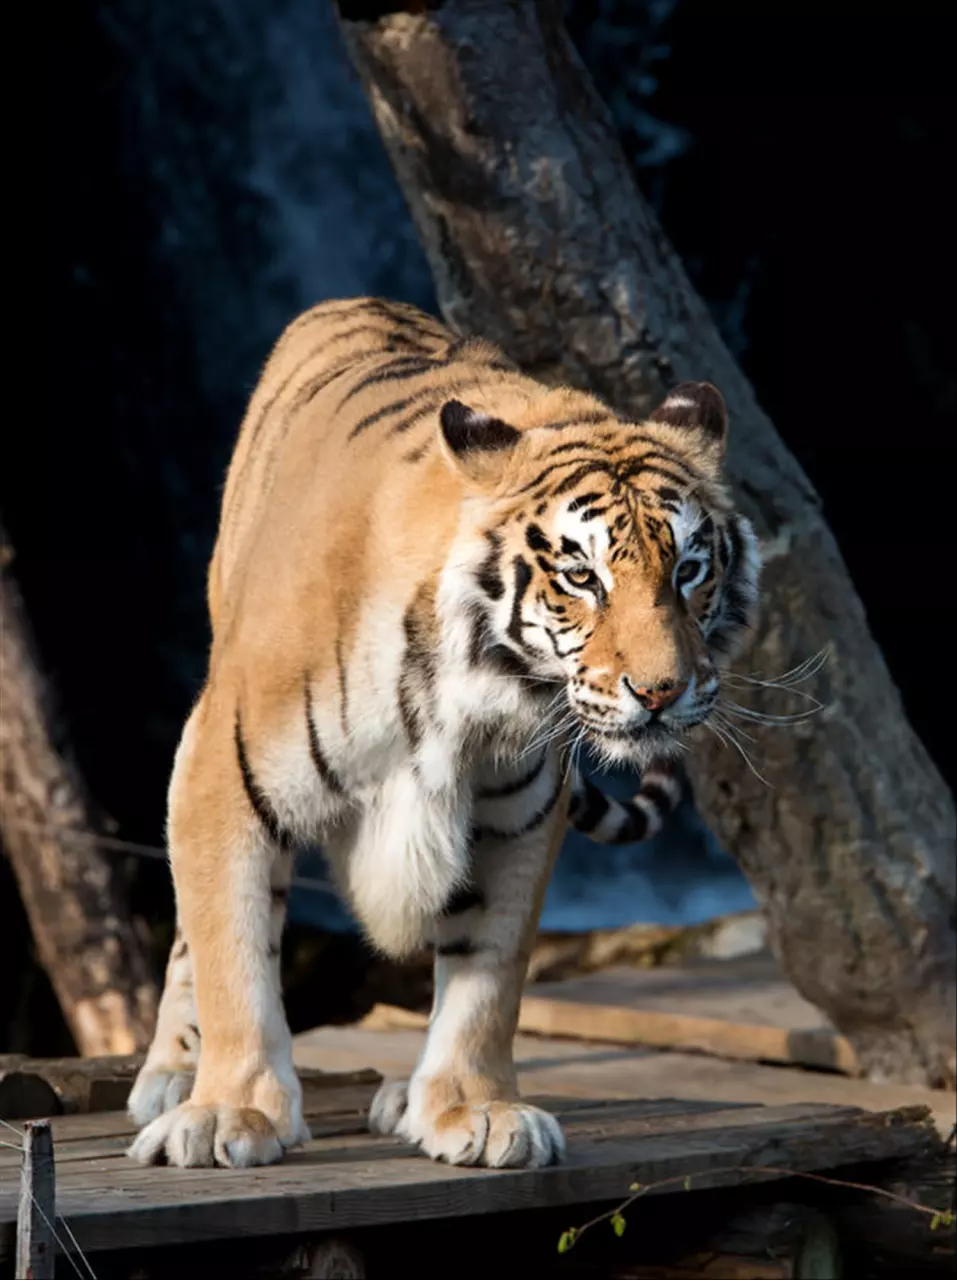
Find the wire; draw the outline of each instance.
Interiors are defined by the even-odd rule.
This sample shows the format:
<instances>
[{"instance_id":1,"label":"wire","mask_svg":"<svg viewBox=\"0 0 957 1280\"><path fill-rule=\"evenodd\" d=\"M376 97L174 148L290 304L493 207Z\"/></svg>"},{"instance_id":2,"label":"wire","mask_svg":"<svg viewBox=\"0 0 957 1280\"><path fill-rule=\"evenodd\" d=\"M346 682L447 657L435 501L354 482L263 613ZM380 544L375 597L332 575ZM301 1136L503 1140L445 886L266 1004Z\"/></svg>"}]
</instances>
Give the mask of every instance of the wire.
<instances>
[{"instance_id":1,"label":"wire","mask_svg":"<svg viewBox=\"0 0 957 1280\"><path fill-rule=\"evenodd\" d=\"M31 833L52 835L59 839L71 839L110 851L153 860L161 860L168 863L168 854L166 848L126 840L110 836L58 827L52 824L37 824L14 821L6 824L11 828ZM335 899L339 896L329 880L295 875L290 880L290 887L323 894Z\"/></svg>"}]
</instances>

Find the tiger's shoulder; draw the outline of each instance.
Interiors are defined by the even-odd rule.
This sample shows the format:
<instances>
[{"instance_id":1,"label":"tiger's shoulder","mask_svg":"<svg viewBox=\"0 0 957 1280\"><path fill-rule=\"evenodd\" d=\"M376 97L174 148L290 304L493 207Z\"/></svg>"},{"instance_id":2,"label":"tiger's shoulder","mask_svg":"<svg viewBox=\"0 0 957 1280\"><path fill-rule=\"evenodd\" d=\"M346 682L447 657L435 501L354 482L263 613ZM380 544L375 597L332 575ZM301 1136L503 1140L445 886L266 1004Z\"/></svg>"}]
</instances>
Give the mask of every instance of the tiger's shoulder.
<instances>
[{"instance_id":1,"label":"tiger's shoulder","mask_svg":"<svg viewBox=\"0 0 957 1280\"><path fill-rule=\"evenodd\" d=\"M430 426L440 405L455 394L468 394L479 407L491 393L497 404L512 391L524 404L537 388L495 344L480 338L460 338L438 320L408 304L366 297L320 303L292 321L274 346L249 403L229 468L223 496L217 545L210 568L209 604L215 620L228 581L251 551L251 534L261 531L266 511L298 512L308 522L310 507L296 487L304 477L311 477L310 501L321 505L324 521L349 524L341 505L368 510L371 492L381 491L397 510L410 506L402 487L421 488L430 494L430 513L439 521L450 474L414 474L416 463L434 462L435 434ZM319 473L329 481L325 487L315 479Z\"/></svg>"}]
</instances>

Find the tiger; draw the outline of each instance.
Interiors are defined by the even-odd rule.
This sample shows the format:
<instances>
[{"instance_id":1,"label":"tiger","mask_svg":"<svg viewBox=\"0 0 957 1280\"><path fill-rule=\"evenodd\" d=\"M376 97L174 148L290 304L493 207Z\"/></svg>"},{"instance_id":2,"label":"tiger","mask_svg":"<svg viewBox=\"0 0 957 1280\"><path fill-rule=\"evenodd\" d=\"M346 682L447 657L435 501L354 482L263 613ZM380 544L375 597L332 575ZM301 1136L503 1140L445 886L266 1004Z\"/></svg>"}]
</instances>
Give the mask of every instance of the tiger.
<instances>
[{"instance_id":1,"label":"tiger","mask_svg":"<svg viewBox=\"0 0 957 1280\"><path fill-rule=\"evenodd\" d=\"M569 822L602 841L651 835L679 799L676 769L688 733L715 708L723 668L753 621L761 565L754 529L734 505L723 469L729 415L720 392L708 382L680 383L645 420L629 420L591 392L535 381L489 340L459 335L409 304L362 298L320 303L290 323L271 352L249 403L227 473L206 589L212 633L205 684L183 727L169 782L166 835L178 917L155 1034L127 1104L138 1131L128 1152L136 1161L190 1167L265 1165L309 1138L280 987L280 942L295 853L304 846L321 846L339 891L375 949L394 958L428 945L434 949L434 1001L422 1051L409 1080L382 1083L369 1109L368 1126L449 1164L534 1169L563 1159L565 1141L557 1119L519 1095L512 1051L521 995L547 883ZM572 765L581 747L598 763L642 772L642 788L631 803L610 801Z\"/></svg>"}]
</instances>

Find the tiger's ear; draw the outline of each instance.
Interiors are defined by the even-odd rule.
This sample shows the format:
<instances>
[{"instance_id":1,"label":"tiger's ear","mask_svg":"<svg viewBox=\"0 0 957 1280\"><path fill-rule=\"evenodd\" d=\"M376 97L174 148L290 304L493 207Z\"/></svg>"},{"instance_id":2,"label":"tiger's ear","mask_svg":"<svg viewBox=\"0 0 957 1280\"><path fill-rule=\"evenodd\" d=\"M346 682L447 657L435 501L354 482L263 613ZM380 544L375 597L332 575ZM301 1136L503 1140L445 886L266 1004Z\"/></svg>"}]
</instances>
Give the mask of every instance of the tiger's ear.
<instances>
[{"instance_id":1,"label":"tiger's ear","mask_svg":"<svg viewBox=\"0 0 957 1280\"><path fill-rule=\"evenodd\" d=\"M728 420L726 406L722 395L712 384L705 382L684 382L671 389L665 401L650 415L650 421L662 423L680 430L695 432L700 436L700 444L715 456L718 462L723 456L727 438Z\"/></svg>"},{"instance_id":2,"label":"tiger's ear","mask_svg":"<svg viewBox=\"0 0 957 1280\"><path fill-rule=\"evenodd\" d=\"M495 484L501 477L513 449L523 434L500 419L470 408L454 398L443 405L439 414L442 440L447 454L454 466L474 482L484 485Z\"/></svg>"}]
</instances>

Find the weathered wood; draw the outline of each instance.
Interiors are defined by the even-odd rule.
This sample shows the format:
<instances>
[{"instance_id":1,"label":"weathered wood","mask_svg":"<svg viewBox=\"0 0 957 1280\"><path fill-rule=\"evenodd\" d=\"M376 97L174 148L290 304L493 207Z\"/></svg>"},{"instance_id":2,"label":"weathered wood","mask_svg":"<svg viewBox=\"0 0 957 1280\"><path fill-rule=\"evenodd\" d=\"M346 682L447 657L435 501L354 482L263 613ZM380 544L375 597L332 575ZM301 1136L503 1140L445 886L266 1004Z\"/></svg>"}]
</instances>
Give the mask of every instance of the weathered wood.
<instances>
[{"instance_id":1,"label":"weathered wood","mask_svg":"<svg viewBox=\"0 0 957 1280\"><path fill-rule=\"evenodd\" d=\"M63 746L63 728L52 708L51 691L41 669L22 599L10 569L14 555L0 524L0 838L15 873L38 952L81 1054L126 1053L148 1046L154 1024L158 997L145 944L134 926L119 865L88 839L96 824L91 803L75 763Z\"/></svg>"},{"instance_id":2,"label":"weathered wood","mask_svg":"<svg viewBox=\"0 0 957 1280\"><path fill-rule=\"evenodd\" d=\"M55 1272L56 1243L55 1239L56 1191L53 1141L49 1123L43 1120L25 1125L16 1224L16 1280L51 1280Z\"/></svg>"},{"instance_id":3,"label":"weathered wood","mask_svg":"<svg viewBox=\"0 0 957 1280\"><path fill-rule=\"evenodd\" d=\"M640 1096L651 1099L674 1096L723 1102L779 1104L803 1101L855 1106L877 1111L915 1104L930 1107L941 1135L945 1135L954 1123L955 1097L952 1092L905 1085L881 1084L837 1074L684 1053L519 1034L514 1045L519 1084L523 1095L624 1098ZM296 1037L294 1044L295 1061L303 1066L320 1064L343 1071L364 1062L374 1062L390 1077L400 1078L409 1076L422 1050L423 1032L412 1028L374 1032L357 1026L320 1028Z\"/></svg>"},{"instance_id":4,"label":"weathered wood","mask_svg":"<svg viewBox=\"0 0 957 1280\"><path fill-rule=\"evenodd\" d=\"M141 1053L83 1058L35 1059L18 1055L0 1056L0 1117L8 1119L27 1118L23 1111L16 1115L4 1109L4 1083L11 1079L10 1096L20 1106L46 1099L52 1104L31 1115L43 1115L122 1111L144 1058ZM365 1098L381 1078L377 1072L365 1067L345 1073L306 1067L300 1073L304 1089L304 1104L307 1108L330 1091L339 1091L348 1086L358 1086ZM37 1086L28 1085L25 1081L37 1081Z\"/></svg>"},{"instance_id":5,"label":"weathered wood","mask_svg":"<svg viewBox=\"0 0 957 1280\"><path fill-rule=\"evenodd\" d=\"M576 934L541 931L535 940L528 971L528 982L553 982L625 965L643 969L678 963L696 957L721 959L750 956L764 950L766 945L766 924L760 911L746 911L713 918L693 925L669 926L641 923L619 928Z\"/></svg>"},{"instance_id":6,"label":"weathered wood","mask_svg":"<svg viewBox=\"0 0 957 1280\"><path fill-rule=\"evenodd\" d=\"M444 1166L415 1155L403 1143L350 1132L325 1137L288 1156L281 1165L244 1172L137 1167L115 1157L65 1163L59 1173L58 1204L85 1252L328 1231L338 1232L423 1218L443 1219L542 1206L577 1205L619 1198L634 1180L649 1183L671 1177L670 1191L680 1190L683 1178L692 1177L695 1190L764 1182L781 1176L762 1169L770 1164L780 1171L826 1169L840 1163L862 1163L921 1155L937 1142L922 1113L867 1114L851 1108L807 1106L675 1109L674 1104L656 1111L656 1103L618 1103L612 1111L594 1107L568 1108L562 1116L570 1146L566 1164L538 1171L492 1171ZM0 1262L5 1231L15 1215L12 1173L0 1165ZM62 1117L58 1124L65 1128L97 1117Z\"/></svg>"},{"instance_id":7,"label":"weathered wood","mask_svg":"<svg viewBox=\"0 0 957 1280\"><path fill-rule=\"evenodd\" d=\"M883 1172L875 1181L875 1185L917 1204L923 1204L943 1214L948 1211L955 1216L949 1223L942 1219L936 1230L931 1230L928 1217L909 1208L903 1203L863 1193L847 1195L835 1209L835 1220L847 1247L849 1258L848 1275L866 1274L874 1280L892 1280L905 1276L910 1280L934 1277L952 1277L957 1269L957 1154L952 1150L945 1154L936 1151ZM859 1180L870 1181L865 1172Z\"/></svg>"},{"instance_id":8,"label":"weathered wood","mask_svg":"<svg viewBox=\"0 0 957 1280\"><path fill-rule=\"evenodd\" d=\"M857 1074L857 1062L852 1046L845 1038L819 1028L788 1032L778 1028L682 1014L670 1014L654 1010L526 995L522 998L518 1027L522 1032L613 1044L622 1044L700 1052L734 1060L799 1064ZM376 1005L360 1025L370 1030L400 1028L419 1029L428 1026L427 1015L395 1007Z\"/></svg>"},{"instance_id":9,"label":"weathered wood","mask_svg":"<svg viewBox=\"0 0 957 1280\"><path fill-rule=\"evenodd\" d=\"M709 379L721 388L730 408L732 427L729 468L739 502L759 530L766 562L762 618L746 665L766 679L829 647L832 655L811 688L827 709L817 718L785 730L756 730L755 754L768 786L706 734L698 747L697 790L702 809L745 872L768 919L771 943L793 983L853 1042L860 1060L873 1076L953 1087L957 1073L955 1046L955 819L951 796L909 723L821 509L820 499L764 413L639 192L608 115L563 29L557 0L447 0L435 5L375 5L376 22L365 4L339 0L343 31L431 264L442 312L456 330L497 340L527 371L591 388L632 419L644 416L677 380ZM795 709L778 689L751 687L749 704L768 713ZM816 377L812 342L795 355L795 377Z\"/></svg>"},{"instance_id":10,"label":"weathered wood","mask_svg":"<svg viewBox=\"0 0 957 1280\"><path fill-rule=\"evenodd\" d=\"M853 1049L845 1038L826 1031L811 1030L795 1035L782 1029L719 1019L665 1013L656 1011L526 996L522 1001L519 1027L524 1031L616 1043L698 1051L732 1059L803 1064L856 1074L857 1064Z\"/></svg>"},{"instance_id":11,"label":"weathered wood","mask_svg":"<svg viewBox=\"0 0 957 1280\"><path fill-rule=\"evenodd\" d=\"M731 1059L796 1064L859 1075L859 1068L851 1042L833 1031L815 1008L801 999L782 975L771 957L757 955L735 961L704 961L648 970L620 969L559 983L527 985L519 1013L519 1031L621 1044L632 1044L704 1052ZM378 1004L360 1024L370 1029L427 1026L426 1014Z\"/></svg>"},{"instance_id":12,"label":"weathered wood","mask_svg":"<svg viewBox=\"0 0 957 1280\"><path fill-rule=\"evenodd\" d=\"M11 1120L35 1119L59 1114L62 1108L56 1093L50 1084L40 1076L25 1070L15 1068L7 1071L0 1070L0 1119Z\"/></svg>"}]
</instances>

